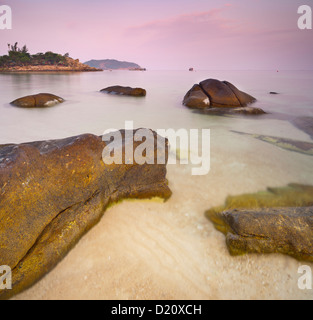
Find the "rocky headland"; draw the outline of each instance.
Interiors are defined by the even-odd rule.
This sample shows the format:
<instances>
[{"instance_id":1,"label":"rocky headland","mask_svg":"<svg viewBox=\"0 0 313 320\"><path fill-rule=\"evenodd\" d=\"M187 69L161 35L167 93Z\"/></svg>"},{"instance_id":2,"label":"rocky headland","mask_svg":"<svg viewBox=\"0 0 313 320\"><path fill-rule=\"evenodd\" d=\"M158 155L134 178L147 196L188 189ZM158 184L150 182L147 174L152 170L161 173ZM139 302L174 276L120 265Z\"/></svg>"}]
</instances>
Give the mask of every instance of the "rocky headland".
<instances>
[{"instance_id":1,"label":"rocky headland","mask_svg":"<svg viewBox=\"0 0 313 320\"><path fill-rule=\"evenodd\" d=\"M67 57L64 65L55 64L47 65L28 65L18 66L4 67L0 67L0 72L90 72L103 71L102 69L94 68L80 62L79 61L78 59L74 59Z\"/></svg>"},{"instance_id":2,"label":"rocky headland","mask_svg":"<svg viewBox=\"0 0 313 320\"><path fill-rule=\"evenodd\" d=\"M17 41L14 45L8 44L8 54L0 57L0 72L58 72L60 71L65 72L102 71L102 69L94 68L82 63L77 59L70 58L68 53L63 55L49 51L45 53L30 54L25 44L22 48L18 47Z\"/></svg>"},{"instance_id":3,"label":"rocky headland","mask_svg":"<svg viewBox=\"0 0 313 320\"><path fill-rule=\"evenodd\" d=\"M141 67L137 64L132 62L122 61L117 60L113 59L104 59L100 60L91 60L84 63L85 64L91 67L104 70L122 70L141 71L145 71L146 69Z\"/></svg>"}]
</instances>

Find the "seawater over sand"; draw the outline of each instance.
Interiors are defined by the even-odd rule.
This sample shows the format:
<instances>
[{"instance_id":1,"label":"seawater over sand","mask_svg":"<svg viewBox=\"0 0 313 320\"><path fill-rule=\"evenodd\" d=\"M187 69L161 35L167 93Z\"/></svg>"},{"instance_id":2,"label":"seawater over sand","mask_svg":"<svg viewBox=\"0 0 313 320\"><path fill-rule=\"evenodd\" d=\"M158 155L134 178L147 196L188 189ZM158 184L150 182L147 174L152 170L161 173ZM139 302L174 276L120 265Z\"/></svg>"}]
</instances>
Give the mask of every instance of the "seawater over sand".
<instances>
[{"instance_id":1,"label":"seawater over sand","mask_svg":"<svg viewBox=\"0 0 313 320\"><path fill-rule=\"evenodd\" d=\"M61 74L0 74L0 143L17 143L38 140L62 138L88 132L100 135L105 130L111 128L123 129L125 120L134 120L134 127L146 127L154 129L180 128L193 129L211 129L211 171L207 176L191 177L191 167L184 165L168 165L168 177L173 196L167 203L149 202L124 202L109 209L99 224L87 234L62 262L38 284L16 298L67 298L140 299L185 298L190 299L227 298L313 298L313 292L299 290L297 286L299 262L282 255L230 257L226 248L224 236L217 232L204 216L204 211L212 206L223 204L227 196L259 191L269 186L283 186L291 182L313 184L313 157L284 150L248 136L238 135L230 130L309 141L310 137L288 122L296 116L313 116L312 72L236 71L155 71L139 72L119 71L117 72ZM251 118L230 118L197 114L180 104L184 96L191 86L207 78L215 78L229 81L258 99L257 106L272 114ZM15 108L9 105L10 101L22 96L41 92L49 92L65 98L66 102L55 107L42 110L28 110ZM102 88L116 84L142 87L147 90L147 97L142 99L106 95L98 92ZM269 95L269 91L277 91L280 95Z\"/></svg>"}]
</instances>

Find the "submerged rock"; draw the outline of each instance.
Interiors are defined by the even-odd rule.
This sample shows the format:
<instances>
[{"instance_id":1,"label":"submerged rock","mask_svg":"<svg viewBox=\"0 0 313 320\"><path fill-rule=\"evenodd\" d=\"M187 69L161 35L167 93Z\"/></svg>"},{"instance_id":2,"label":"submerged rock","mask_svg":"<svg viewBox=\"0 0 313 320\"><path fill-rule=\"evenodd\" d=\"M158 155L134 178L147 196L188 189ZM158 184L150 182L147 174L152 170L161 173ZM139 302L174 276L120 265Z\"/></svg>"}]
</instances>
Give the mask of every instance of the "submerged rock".
<instances>
[{"instance_id":1,"label":"submerged rock","mask_svg":"<svg viewBox=\"0 0 313 320\"><path fill-rule=\"evenodd\" d=\"M231 255L239 255L247 253L280 253L289 255L299 260L313 262L313 186L309 186L296 184L291 184L286 187L280 188L268 188L267 191L254 194L249 194L232 197L228 197L224 206L213 208L207 211L206 215L213 223L216 229L225 234L227 246Z\"/></svg>"},{"instance_id":2,"label":"submerged rock","mask_svg":"<svg viewBox=\"0 0 313 320\"><path fill-rule=\"evenodd\" d=\"M101 90L101 92L106 93L112 94L123 95L138 97L142 97L146 96L146 90L141 88L135 88L119 86L110 86L112 87L108 87Z\"/></svg>"},{"instance_id":3,"label":"submerged rock","mask_svg":"<svg viewBox=\"0 0 313 320\"><path fill-rule=\"evenodd\" d=\"M263 110L259 108L255 108L248 106L244 107L232 108L219 108L217 107L213 108L198 109L193 112L204 114L213 115L227 116L228 115L232 116L233 115L262 115L266 114Z\"/></svg>"},{"instance_id":4,"label":"submerged rock","mask_svg":"<svg viewBox=\"0 0 313 320\"><path fill-rule=\"evenodd\" d=\"M186 106L192 108L197 108L201 109L206 108L240 108L245 107L250 104L256 101L256 99L246 93L239 90L232 84L226 81L221 81L214 79L208 79L199 83L195 85L187 92L182 103Z\"/></svg>"},{"instance_id":5,"label":"submerged rock","mask_svg":"<svg viewBox=\"0 0 313 320\"><path fill-rule=\"evenodd\" d=\"M269 136L255 134L251 134L235 131L232 130L232 132L244 135L252 136L254 138L271 144L286 150L295 152L307 155L313 156L313 143L308 142L304 141L294 140L286 138L284 138Z\"/></svg>"},{"instance_id":6,"label":"submerged rock","mask_svg":"<svg viewBox=\"0 0 313 320\"><path fill-rule=\"evenodd\" d=\"M299 117L292 120L292 124L309 135L313 140L313 117L303 116L305 117Z\"/></svg>"},{"instance_id":7,"label":"submerged rock","mask_svg":"<svg viewBox=\"0 0 313 320\"><path fill-rule=\"evenodd\" d=\"M56 104L64 102L64 99L55 95L47 93L41 93L39 94L22 97L11 102L12 105L23 108L39 108L50 107L56 105Z\"/></svg>"},{"instance_id":8,"label":"submerged rock","mask_svg":"<svg viewBox=\"0 0 313 320\"><path fill-rule=\"evenodd\" d=\"M260 108L256 108L248 106L244 106L246 107L234 108L231 109L227 108L227 109L230 114L234 114L251 115L261 115L266 114L266 112Z\"/></svg>"},{"instance_id":9,"label":"submerged rock","mask_svg":"<svg viewBox=\"0 0 313 320\"><path fill-rule=\"evenodd\" d=\"M69 251L89 229L99 221L108 205L124 198L143 198L160 197L167 200L171 194L166 178L166 164L118 164L106 165L102 160L102 152L107 144L99 137L88 134L60 140L37 142L15 145L4 145L0 147L0 265L8 265L12 270L12 290L0 290L0 299L6 299L29 287L51 270ZM165 160L168 154L167 143L164 139L164 147L156 144L158 137L155 133L147 141L155 147L146 151L147 156L156 160L157 154L163 153ZM133 142L133 147L130 140L125 138L125 132L121 131L123 138L120 143L123 149L130 144L134 151L142 142Z\"/></svg>"}]
</instances>

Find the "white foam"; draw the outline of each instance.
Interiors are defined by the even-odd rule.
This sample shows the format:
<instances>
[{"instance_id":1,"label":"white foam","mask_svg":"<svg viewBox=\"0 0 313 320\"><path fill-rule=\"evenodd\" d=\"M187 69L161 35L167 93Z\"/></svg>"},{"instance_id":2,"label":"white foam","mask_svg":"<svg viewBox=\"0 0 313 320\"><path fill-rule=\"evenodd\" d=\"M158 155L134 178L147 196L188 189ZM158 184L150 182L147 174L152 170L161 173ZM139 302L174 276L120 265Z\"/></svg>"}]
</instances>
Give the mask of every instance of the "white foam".
<instances>
[{"instance_id":1,"label":"white foam","mask_svg":"<svg viewBox=\"0 0 313 320\"><path fill-rule=\"evenodd\" d=\"M44 106L50 107L55 105L59 103L60 102L56 99L49 101L44 104Z\"/></svg>"},{"instance_id":2,"label":"white foam","mask_svg":"<svg viewBox=\"0 0 313 320\"><path fill-rule=\"evenodd\" d=\"M210 105L210 100L211 99L207 98L204 100L203 101L206 105Z\"/></svg>"}]
</instances>

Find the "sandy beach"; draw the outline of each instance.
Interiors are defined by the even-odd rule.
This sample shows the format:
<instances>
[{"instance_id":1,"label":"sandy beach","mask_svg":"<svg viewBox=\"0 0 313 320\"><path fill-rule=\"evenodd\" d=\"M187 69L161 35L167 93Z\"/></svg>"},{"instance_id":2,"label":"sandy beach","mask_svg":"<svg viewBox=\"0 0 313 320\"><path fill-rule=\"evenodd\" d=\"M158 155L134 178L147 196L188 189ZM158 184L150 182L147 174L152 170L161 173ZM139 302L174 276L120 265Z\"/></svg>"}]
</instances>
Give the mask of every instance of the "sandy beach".
<instances>
[{"instance_id":1,"label":"sandy beach","mask_svg":"<svg viewBox=\"0 0 313 320\"><path fill-rule=\"evenodd\" d=\"M249 255L238 257L231 257L228 252L223 235L214 229L213 225L205 218L204 211L212 206L223 204L227 194L233 195L259 191L261 186L281 186L293 181L307 184L313 177L299 175L299 171L293 170L286 174L285 168L289 166L294 168L301 163L303 172L311 166L311 158L297 153L288 158L288 152L259 141L253 141L253 149L274 154L273 159L263 159L258 153L248 152L245 146L249 137L244 137L237 145L231 158L222 153L217 139L213 139L212 151L215 155L209 176L195 177L186 184L186 175L191 169L186 165L168 165L168 177L173 195L165 204L158 200L144 201L125 201L108 209L99 224L83 237L77 245L58 266L33 287L15 297L16 300L31 299L189 299L312 299L312 292L299 290L298 285L298 267L304 264L292 258L278 254L266 255ZM272 175L265 176L259 171L252 169L267 165L271 169ZM228 169L236 167L229 176ZM248 168L249 175L244 174Z\"/></svg>"}]
</instances>

